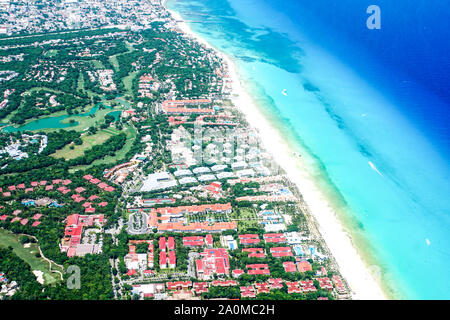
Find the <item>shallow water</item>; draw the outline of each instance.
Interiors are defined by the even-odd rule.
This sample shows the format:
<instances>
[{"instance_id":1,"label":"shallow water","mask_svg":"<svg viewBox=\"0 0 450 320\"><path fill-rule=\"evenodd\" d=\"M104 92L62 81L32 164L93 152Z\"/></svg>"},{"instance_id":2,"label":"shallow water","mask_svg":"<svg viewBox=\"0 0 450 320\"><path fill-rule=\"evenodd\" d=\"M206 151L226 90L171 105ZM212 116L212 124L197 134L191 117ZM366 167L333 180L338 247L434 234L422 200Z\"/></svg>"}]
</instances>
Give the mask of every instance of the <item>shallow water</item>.
<instances>
[{"instance_id":1,"label":"shallow water","mask_svg":"<svg viewBox=\"0 0 450 320\"><path fill-rule=\"evenodd\" d=\"M435 65L442 61L442 55L430 62L428 71L426 65L413 72L405 72L407 65L386 52L380 57L370 55L388 37L397 36L392 32L367 36L363 27L349 40L355 22L351 18L360 19L364 27L366 15L364 1L343 1L332 8L323 7L325 1L315 1L313 5L305 1L239 0L180 1L170 0L167 5L191 22L191 28L217 48L234 58L241 76L245 79L253 95L257 95L261 109L282 119L277 125L288 129L296 138L317 160L317 165L327 177L330 185L347 205L349 214L356 223L353 232L364 235L373 247L372 255L376 256L382 267L388 269L384 279L402 298L433 299L450 298L450 275L447 271L450 263L450 237L446 234L450 227L449 172L448 164L448 92L443 89L447 82L445 76L439 77ZM428 63L423 58L428 51L420 52L421 47L428 48L433 40L438 41L441 34L435 34L433 39L426 37L415 37L417 53L408 51L412 63ZM393 10L412 17L415 9L399 11L401 5L385 7L388 11L385 25L408 30L401 22L392 21ZM411 48L410 43L402 47L397 38L397 43L387 46L390 51ZM338 27L338 17L352 21L345 26ZM433 84L427 82L426 76L434 77ZM402 34L407 43L408 34ZM441 47L437 52L446 53Z\"/></svg>"}]
</instances>

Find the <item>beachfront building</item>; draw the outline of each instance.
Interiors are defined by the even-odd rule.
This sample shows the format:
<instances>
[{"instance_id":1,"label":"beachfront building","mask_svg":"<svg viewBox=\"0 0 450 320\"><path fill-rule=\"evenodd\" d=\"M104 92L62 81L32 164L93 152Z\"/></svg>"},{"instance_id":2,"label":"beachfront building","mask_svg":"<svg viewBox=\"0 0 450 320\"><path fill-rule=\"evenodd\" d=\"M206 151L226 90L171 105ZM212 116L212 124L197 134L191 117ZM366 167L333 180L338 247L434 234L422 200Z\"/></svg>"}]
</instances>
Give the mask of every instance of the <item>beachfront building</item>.
<instances>
[{"instance_id":1,"label":"beachfront building","mask_svg":"<svg viewBox=\"0 0 450 320\"><path fill-rule=\"evenodd\" d=\"M177 184L176 180L172 177L172 175L167 172L158 172L160 173L156 173L148 175L146 179L143 182L143 184L140 190L141 191L154 191L158 190L169 189L175 187Z\"/></svg>"},{"instance_id":2,"label":"beachfront building","mask_svg":"<svg viewBox=\"0 0 450 320\"><path fill-rule=\"evenodd\" d=\"M210 105L212 101L208 99L194 99L192 100L169 100L163 101L160 107L162 113L171 115L176 114L181 114L185 115L194 114L214 114L214 109L205 107L205 106Z\"/></svg>"}]
</instances>

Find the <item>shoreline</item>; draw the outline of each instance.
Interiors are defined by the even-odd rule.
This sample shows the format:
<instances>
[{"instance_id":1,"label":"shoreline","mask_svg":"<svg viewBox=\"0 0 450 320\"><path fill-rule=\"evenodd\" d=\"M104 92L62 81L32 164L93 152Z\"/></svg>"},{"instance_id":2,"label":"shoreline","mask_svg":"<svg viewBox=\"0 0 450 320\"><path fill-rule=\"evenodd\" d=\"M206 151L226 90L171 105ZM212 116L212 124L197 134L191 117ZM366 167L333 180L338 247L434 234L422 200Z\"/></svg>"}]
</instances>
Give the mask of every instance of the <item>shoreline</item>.
<instances>
[{"instance_id":1,"label":"shoreline","mask_svg":"<svg viewBox=\"0 0 450 320\"><path fill-rule=\"evenodd\" d=\"M178 13L167 8L166 0L162 0L161 3L176 21L180 30L200 43L213 50L227 65L232 87L232 101L245 118L249 125L257 130L263 146L272 156L275 162L285 171L288 178L297 187L309 209L309 213L312 217L315 225L333 256L338 266L339 270L351 289L353 299L388 299L388 295L384 292L380 283L373 277L367 264L354 245L351 237L345 229L344 224L338 219L336 211L332 206L330 200L326 198L325 192L320 189L319 184L314 178L314 173L307 165L304 160L292 155L296 151L283 138L280 131L267 118L256 104L251 95L246 91L244 83L239 74L235 63L232 58L214 47L194 32ZM275 152L268 147L275 145L279 148Z\"/></svg>"}]
</instances>

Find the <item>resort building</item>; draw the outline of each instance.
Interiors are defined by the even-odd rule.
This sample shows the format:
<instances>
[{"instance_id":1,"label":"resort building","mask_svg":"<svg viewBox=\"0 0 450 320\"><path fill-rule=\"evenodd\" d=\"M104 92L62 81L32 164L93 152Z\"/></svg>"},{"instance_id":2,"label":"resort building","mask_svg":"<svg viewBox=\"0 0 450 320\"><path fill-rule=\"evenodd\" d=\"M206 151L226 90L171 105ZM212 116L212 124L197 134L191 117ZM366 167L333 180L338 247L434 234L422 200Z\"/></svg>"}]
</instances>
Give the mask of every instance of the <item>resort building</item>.
<instances>
[{"instance_id":1,"label":"resort building","mask_svg":"<svg viewBox=\"0 0 450 320\"><path fill-rule=\"evenodd\" d=\"M206 249L199 254L203 257L200 259L196 260L196 270L198 279L203 280L210 280L214 274L228 276L230 268L228 254L226 250L222 248L216 249Z\"/></svg>"}]
</instances>

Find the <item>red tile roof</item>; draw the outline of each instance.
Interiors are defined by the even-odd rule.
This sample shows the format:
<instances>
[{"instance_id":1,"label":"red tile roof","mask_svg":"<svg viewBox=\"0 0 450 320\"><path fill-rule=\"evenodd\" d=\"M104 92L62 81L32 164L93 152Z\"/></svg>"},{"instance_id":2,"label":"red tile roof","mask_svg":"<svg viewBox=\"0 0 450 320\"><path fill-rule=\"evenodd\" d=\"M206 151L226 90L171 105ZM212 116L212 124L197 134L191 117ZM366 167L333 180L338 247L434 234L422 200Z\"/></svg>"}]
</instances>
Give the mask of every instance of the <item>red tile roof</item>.
<instances>
[{"instance_id":1,"label":"red tile roof","mask_svg":"<svg viewBox=\"0 0 450 320\"><path fill-rule=\"evenodd\" d=\"M285 272L296 272L297 270L295 263L290 261L285 261L287 262L283 262L283 265Z\"/></svg>"},{"instance_id":2,"label":"red tile roof","mask_svg":"<svg viewBox=\"0 0 450 320\"><path fill-rule=\"evenodd\" d=\"M176 256L175 251L172 250L168 252L169 256L169 265L175 266L176 264Z\"/></svg>"},{"instance_id":3,"label":"red tile roof","mask_svg":"<svg viewBox=\"0 0 450 320\"><path fill-rule=\"evenodd\" d=\"M297 262L297 267L300 273L301 272L312 271L312 267L310 263L309 262L304 260L304 261Z\"/></svg>"},{"instance_id":4,"label":"red tile roof","mask_svg":"<svg viewBox=\"0 0 450 320\"><path fill-rule=\"evenodd\" d=\"M213 246L213 238L211 234L207 234L205 238L205 242L207 246Z\"/></svg>"},{"instance_id":5,"label":"red tile roof","mask_svg":"<svg viewBox=\"0 0 450 320\"><path fill-rule=\"evenodd\" d=\"M260 239L258 235L256 234L243 234L239 235L239 240L240 244L244 245L257 244L260 242Z\"/></svg>"},{"instance_id":6,"label":"red tile roof","mask_svg":"<svg viewBox=\"0 0 450 320\"><path fill-rule=\"evenodd\" d=\"M263 283L255 283L255 287L256 287L258 295L260 293L268 293L270 292L270 288L269 283L265 283L267 282Z\"/></svg>"},{"instance_id":7,"label":"red tile roof","mask_svg":"<svg viewBox=\"0 0 450 320\"><path fill-rule=\"evenodd\" d=\"M244 274L244 271L241 269L234 269L233 271L232 269L232 274L234 277L238 277L243 274Z\"/></svg>"},{"instance_id":8,"label":"red tile roof","mask_svg":"<svg viewBox=\"0 0 450 320\"><path fill-rule=\"evenodd\" d=\"M266 233L268 234L264 234L263 237L266 243L282 243L286 242L286 240L285 236L281 233Z\"/></svg>"},{"instance_id":9,"label":"red tile roof","mask_svg":"<svg viewBox=\"0 0 450 320\"><path fill-rule=\"evenodd\" d=\"M269 278L268 281L271 286L272 289L279 289L283 288L283 282L282 278Z\"/></svg>"},{"instance_id":10,"label":"red tile roof","mask_svg":"<svg viewBox=\"0 0 450 320\"><path fill-rule=\"evenodd\" d=\"M206 282L195 282L194 284L193 282L193 287L196 294L200 294L204 292L208 292L208 283Z\"/></svg>"},{"instance_id":11,"label":"red tile roof","mask_svg":"<svg viewBox=\"0 0 450 320\"><path fill-rule=\"evenodd\" d=\"M194 247L197 246L203 246L205 243L205 241L203 237L201 236L186 236L188 237L183 237L183 245L186 246Z\"/></svg>"},{"instance_id":12,"label":"red tile roof","mask_svg":"<svg viewBox=\"0 0 450 320\"><path fill-rule=\"evenodd\" d=\"M302 288L303 291L306 292L313 292L317 291L317 290L314 285L312 280L304 280L300 281Z\"/></svg>"},{"instance_id":13,"label":"red tile roof","mask_svg":"<svg viewBox=\"0 0 450 320\"><path fill-rule=\"evenodd\" d=\"M270 275L270 271L268 265L269 264L248 264L246 266L248 270L248 274L253 275L263 274Z\"/></svg>"},{"instance_id":14,"label":"red tile roof","mask_svg":"<svg viewBox=\"0 0 450 320\"><path fill-rule=\"evenodd\" d=\"M302 293L302 289L298 281L292 282L287 281L285 282L288 288L288 292L289 294L294 293Z\"/></svg>"},{"instance_id":15,"label":"red tile roof","mask_svg":"<svg viewBox=\"0 0 450 320\"><path fill-rule=\"evenodd\" d=\"M170 207L166 207L155 209L154 210L162 215L168 215L189 214L193 214L206 212L210 211L214 212L231 211L232 209L231 203L224 204L212 204L198 205L186 206Z\"/></svg>"},{"instance_id":16,"label":"red tile roof","mask_svg":"<svg viewBox=\"0 0 450 320\"><path fill-rule=\"evenodd\" d=\"M333 289L333 285L331 281L328 277L324 277L322 278L317 278L319 285L321 289L331 290Z\"/></svg>"},{"instance_id":17,"label":"red tile roof","mask_svg":"<svg viewBox=\"0 0 450 320\"><path fill-rule=\"evenodd\" d=\"M292 252L290 247L273 247L269 249L273 257L284 257L293 256Z\"/></svg>"},{"instance_id":18,"label":"red tile roof","mask_svg":"<svg viewBox=\"0 0 450 320\"><path fill-rule=\"evenodd\" d=\"M203 257L200 259L196 260L196 268L197 274L200 278L204 277L208 278L214 274L221 274L228 275L230 267L228 254L226 250L222 248L218 248L214 249L206 249L199 254Z\"/></svg>"},{"instance_id":19,"label":"red tile roof","mask_svg":"<svg viewBox=\"0 0 450 320\"><path fill-rule=\"evenodd\" d=\"M333 283L334 283L339 294L345 294L347 292L340 276L336 275L335 274L332 278Z\"/></svg>"},{"instance_id":20,"label":"red tile roof","mask_svg":"<svg viewBox=\"0 0 450 320\"><path fill-rule=\"evenodd\" d=\"M212 287L213 286L218 286L223 287L236 286L238 284L237 281L233 280L215 280L211 282Z\"/></svg>"},{"instance_id":21,"label":"red tile roof","mask_svg":"<svg viewBox=\"0 0 450 320\"><path fill-rule=\"evenodd\" d=\"M159 260L160 267L165 267L167 264L167 258L166 251L160 251Z\"/></svg>"},{"instance_id":22,"label":"red tile roof","mask_svg":"<svg viewBox=\"0 0 450 320\"><path fill-rule=\"evenodd\" d=\"M198 99L196 100L167 100L162 103L162 110L166 113L214 113L214 109L204 108L187 108L186 105L198 104L208 104L212 102L207 99Z\"/></svg>"},{"instance_id":23,"label":"red tile roof","mask_svg":"<svg viewBox=\"0 0 450 320\"><path fill-rule=\"evenodd\" d=\"M190 281L176 281L174 282L167 282L166 285L168 290L176 290L187 289L192 286L192 282Z\"/></svg>"},{"instance_id":24,"label":"red tile roof","mask_svg":"<svg viewBox=\"0 0 450 320\"><path fill-rule=\"evenodd\" d=\"M245 248L241 250L244 252L249 252L248 257L251 258L265 258L264 248Z\"/></svg>"},{"instance_id":25,"label":"red tile roof","mask_svg":"<svg viewBox=\"0 0 450 320\"><path fill-rule=\"evenodd\" d=\"M160 237L159 240L159 249L162 250L166 250L166 241L165 237Z\"/></svg>"},{"instance_id":26,"label":"red tile roof","mask_svg":"<svg viewBox=\"0 0 450 320\"><path fill-rule=\"evenodd\" d=\"M241 293L241 297L256 297L255 291L253 287L254 286L241 286L240 289Z\"/></svg>"},{"instance_id":27,"label":"red tile roof","mask_svg":"<svg viewBox=\"0 0 450 320\"><path fill-rule=\"evenodd\" d=\"M82 187L78 187L74 190L78 193L81 193L85 191L86 189Z\"/></svg>"},{"instance_id":28,"label":"red tile roof","mask_svg":"<svg viewBox=\"0 0 450 320\"><path fill-rule=\"evenodd\" d=\"M175 242L174 237L168 237L168 239L167 246L169 250L174 250L175 248Z\"/></svg>"},{"instance_id":29,"label":"red tile roof","mask_svg":"<svg viewBox=\"0 0 450 320\"><path fill-rule=\"evenodd\" d=\"M83 201L86 199L83 197L75 197L74 200L75 203L78 203Z\"/></svg>"},{"instance_id":30,"label":"red tile roof","mask_svg":"<svg viewBox=\"0 0 450 320\"><path fill-rule=\"evenodd\" d=\"M102 182L97 185L97 186L102 189L106 188L107 186L108 188L108 184L107 184L103 182Z\"/></svg>"}]
</instances>

